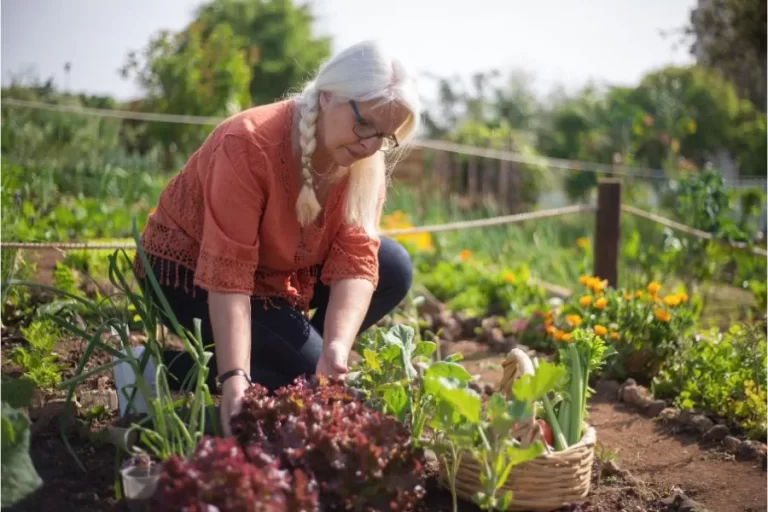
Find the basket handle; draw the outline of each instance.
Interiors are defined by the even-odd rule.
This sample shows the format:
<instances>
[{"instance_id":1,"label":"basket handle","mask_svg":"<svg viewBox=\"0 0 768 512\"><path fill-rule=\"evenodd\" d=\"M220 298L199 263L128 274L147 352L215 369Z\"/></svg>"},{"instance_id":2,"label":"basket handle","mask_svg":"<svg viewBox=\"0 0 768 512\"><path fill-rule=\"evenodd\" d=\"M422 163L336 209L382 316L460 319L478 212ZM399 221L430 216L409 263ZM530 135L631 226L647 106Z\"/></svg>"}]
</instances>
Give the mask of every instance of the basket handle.
<instances>
[{"instance_id":1,"label":"basket handle","mask_svg":"<svg viewBox=\"0 0 768 512\"><path fill-rule=\"evenodd\" d=\"M503 374L499 390L505 397L510 398L512 395L512 387L515 381L526 374L532 375L536 372L533 363L527 353L519 348L513 348L508 354L502 364L503 368ZM529 445L537 440L543 440L543 433L541 427L535 420L535 409L531 417L518 424L516 428L510 432L510 436L515 438L520 437L522 448L527 448Z\"/></svg>"}]
</instances>

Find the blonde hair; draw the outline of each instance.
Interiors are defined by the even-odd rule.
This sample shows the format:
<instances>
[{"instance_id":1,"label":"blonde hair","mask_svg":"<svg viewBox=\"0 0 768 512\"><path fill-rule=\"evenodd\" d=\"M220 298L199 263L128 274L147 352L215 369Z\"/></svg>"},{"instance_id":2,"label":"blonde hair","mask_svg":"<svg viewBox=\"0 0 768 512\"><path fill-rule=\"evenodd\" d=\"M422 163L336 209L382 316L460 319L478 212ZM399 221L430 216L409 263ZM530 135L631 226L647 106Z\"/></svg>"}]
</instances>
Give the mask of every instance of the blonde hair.
<instances>
[{"instance_id":1,"label":"blonde hair","mask_svg":"<svg viewBox=\"0 0 768 512\"><path fill-rule=\"evenodd\" d=\"M316 125L320 109L320 93L330 93L335 101L357 100L361 102L378 100L380 105L396 101L410 111L408 118L395 134L401 146L387 153L377 152L371 156L358 161L349 167L349 179L344 208L345 222L361 227L372 236L376 236L379 215L385 196L383 192L386 188L389 173L407 148L407 143L418 129L420 117L420 103L415 78L411 76L400 61L387 55L378 43L373 41L365 41L347 48L323 64L316 75L294 99L297 105L299 114L299 143L301 154L303 184L296 205L296 211L300 225L305 226L314 221L321 209L314 190L311 159L316 147Z\"/></svg>"}]
</instances>

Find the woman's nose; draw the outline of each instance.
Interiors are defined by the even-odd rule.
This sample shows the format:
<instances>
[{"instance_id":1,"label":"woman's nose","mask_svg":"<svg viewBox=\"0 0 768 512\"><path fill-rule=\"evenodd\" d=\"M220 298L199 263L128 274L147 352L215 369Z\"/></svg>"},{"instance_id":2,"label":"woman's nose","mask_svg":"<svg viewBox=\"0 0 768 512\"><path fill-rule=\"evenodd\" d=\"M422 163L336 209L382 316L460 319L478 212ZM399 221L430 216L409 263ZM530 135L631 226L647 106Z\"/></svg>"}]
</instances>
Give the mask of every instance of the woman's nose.
<instances>
[{"instance_id":1,"label":"woman's nose","mask_svg":"<svg viewBox=\"0 0 768 512\"><path fill-rule=\"evenodd\" d=\"M370 138L361 140L360 143L364 150L367 155L373 154L375 152L380 148L382 143L382 139L375 137Z\"/></svg>"}]
</instances>

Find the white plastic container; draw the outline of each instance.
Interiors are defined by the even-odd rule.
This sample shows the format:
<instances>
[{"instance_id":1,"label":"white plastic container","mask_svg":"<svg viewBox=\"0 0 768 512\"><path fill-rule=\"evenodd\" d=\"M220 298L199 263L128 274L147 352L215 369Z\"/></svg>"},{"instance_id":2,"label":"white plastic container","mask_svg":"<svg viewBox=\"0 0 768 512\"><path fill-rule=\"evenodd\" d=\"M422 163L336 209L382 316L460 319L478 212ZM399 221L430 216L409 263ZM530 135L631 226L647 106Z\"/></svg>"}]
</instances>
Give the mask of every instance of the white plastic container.
<instances>
[{"instance_id":1,"label":"white plastic container","mask_svg":"<svg viewBox=\"0 0 768 512\"><path fill-rule=\"evenodd\" d=\"M130 396L133 390L132 386L124 390L125 387L135 384L136 376L132 367L128 362L122 362L115 366L113 371L115 383L117 391L120 416L125 416ZM148 361L143 374L152 398L156 396L154 361L151 357ZM133 412L140 413L148 413L148 407L145 398L140 390L137 389L133 402ZM140 360L145 350L144 346L132 347L133 356L138 360ZM122 354L126 354L125 350L121 350ZM113 356L113 360L117 360L117 356Z\"/></svg>"},{"instance_id":2,"label":"white plastic container","mask_svg":"<svg viewBox=\"0 0 768 512\"><path fill-rule=\"evenodd\" d=\"M161 466L158 464L152 464L147 467L132 464L121 470L124 494L130 510L135 511L142 511L146 509L149 502L156 490L160 475Z\"/></svg>"}]
</instances>

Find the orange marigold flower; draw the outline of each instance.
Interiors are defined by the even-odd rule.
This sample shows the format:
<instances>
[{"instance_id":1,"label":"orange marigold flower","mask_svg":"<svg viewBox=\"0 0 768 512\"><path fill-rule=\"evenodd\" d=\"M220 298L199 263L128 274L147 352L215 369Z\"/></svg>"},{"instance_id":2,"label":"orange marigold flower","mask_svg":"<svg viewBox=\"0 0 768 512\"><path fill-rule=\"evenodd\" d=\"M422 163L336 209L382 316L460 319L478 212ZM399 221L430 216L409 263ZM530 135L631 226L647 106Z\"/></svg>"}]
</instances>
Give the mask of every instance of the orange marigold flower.
<instances>
[{"instance_id":1,"label":"orange marigold flower","mask_svg":"<svg viewBox=\"0 0 768 512\"><path fill-rule=\"evenodd\" d=\"M594 307L601 310L604 309L607 305L607 301L608 300L603 297L597 299L594 304Z\"/></svg>"},{"instance_id":2,"label":"orange marigold flower","mask_svg":"<svg viewBox=\"0 0 768 512\"><path fill-rule=\"evenodd\" d=\"M584 295L586 296L582 296L579 300L579 304L583 307L588 307L592 302L592 297L589 295Z\"/></svg>"},{"instance_id":3,"label":"orange marigold flower","mask_svg":"<svg viewBox=\"0 0 768 512\"><path fill-rule=\"evenodd\" d=\"M661 288L661 284L655 281L652 281L652 282L648 284L647 289L648 293L653 296L657 295Z\"/></svg>"},{"instance_id":4,"label":"orange marigold flower","mask_svg":"<svg viewBox=\"0 0 768 512\"><path fill-rule=\"evenodd\" d=\"M460 253L458 258L462 261L466 261L471 257L472 253L469 249L463 249Z\"/></svg>"},{"instance_id":5,"label":"orange marigold flower","mask_svg":"<svg viewBox=\"0 0 768 512\"><path fill-rule=\"evenodd\" d=\"M635 293L635 297L637 298L641 298L643 297L643 293L642 291L638 291Z\"/></svg>"},{"instance_id":6,"label":"orange marigold flower","mask_svg":"<svg viewBox=\"0 0 768 512\"><path fill-rule=\"evenodd\" d=\"M608 331L606 327L598 324L593 327L594 331L597 336L602 336L607 335Z\"/></svg>"},{"instance_id":7,"label":"orange marigold flower","mask_svg":"<svg viewBox=\"0 0 768 512\"><path fill-rule=\"evenodd\" d=\"M580 315L574 314L568 314L570 315L566 315L566 321L570 326L574 328L579 326L582 322L582 319Z\"/></svg>"},{"instance_id":8,"label":"orange marigold flower","mask_svg":"<svg viewBox=\"0 0 768 512\"><path fill-rule=\"evenodd\" d=\"M627 301L631 301L632 299L632 295L629 293L625 292L624 295L624 300Z\"/></svg>"},{"instance_id":9,"label":"orange marigold flower","mask_svg":"<svg viewBox=\"0 0 768 512\"><path fill-rule=\"evenodd\" d=\"M594 278L591 282L589 286L592 291L596 293L601 292L606 288L607 284L607 280L601 280L598 278Z\"/></svg>"},{"instance_id":10,"label":"orange marigold flower","mask_svg":"<svg viewBox=\"0 0 768 512\"><path fill-rule=\"evenodd\" d=\"M680 299L681 303L686 303L689 299L689 298L688 294L684 292L681 292L677 294Z\"/></svg>"},{"instance_id":11,"label":"orange marigold flower","mask_svg":"<svg viewBox=\"0 0 768 512\"><path fill-rule=\"evenodd\" d=\"M614 331L610 333L611 340L618 340L619 336L617 332Z\"/></svg>"},{"instance_id":12,"label":"orange marigold flower","mask_svg":"<svg viewBox=\"0 0 768 512\"><path fill-rule=\"evenodd\" d=\"M515 275L511 272L505 272L503 277L506 282L510 283L514 282L516 278Z\"/></svg>"},{"instance_id":13,"label":"orange marigold flower","mask_svg":"<svg viewBox=\"0 0 768 512\"><path fill-rule=\"evenodd\" d=\"M571 341L572 337L572 334L570 333L562 333L562 335L560 341L566 342L566 343Z\"/></svg>"},{"instance_id":14,"label":"orange marigold flower","mask_svg":"<svg viewBox=\"0 0 768 512\"><path fill-rule=\"evenodd\" d=\"M669 322L671 318L671 314L667 310L659 308L658 308L654 310L654 314L657 320L658 320L662 322Z\"/></svg>"},{"instance_id":15,"label":"orange marigold flower","mask_svg":"<svg viewBox=\"0 0 768 512\"><path fill-rule=\"evenodd\" d=\"M668 306L671 307L675 307L679 305L681 301L681 299L679 295L675 294L676 295L667 295L663 298L663 302Z\"/></svg>"},{"instance_id":16,"label":"orange marigold flower","mask_svg":"<svg viewBox=\"0 0 768 512\"><path fill-rule=\"evenodd\" d=\"M589 276L584 275L579 277L579 283L585 286L587 286L590 281L592 278L593 277Z\"/></svg>"}]
</instances>

